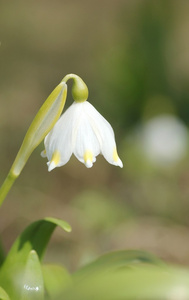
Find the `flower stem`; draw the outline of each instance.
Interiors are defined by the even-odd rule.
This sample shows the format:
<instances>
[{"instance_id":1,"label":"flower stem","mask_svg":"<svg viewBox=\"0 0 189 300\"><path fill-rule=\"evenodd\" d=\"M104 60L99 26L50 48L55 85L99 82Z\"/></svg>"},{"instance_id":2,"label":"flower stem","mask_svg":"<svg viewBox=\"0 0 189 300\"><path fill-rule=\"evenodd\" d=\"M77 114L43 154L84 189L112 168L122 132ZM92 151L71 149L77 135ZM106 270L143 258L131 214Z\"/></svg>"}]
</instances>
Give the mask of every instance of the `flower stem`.
<instances>
[{"instance_id":1,"label":"flower stem","mask_svg":"<svg viewBox=\"0 0 189 300\"><path fill-rule=\"evenodd\" d=\"M16 177L13 173L12 175L12 171L11 173L10 171L3 183L0 189L0 208L3 203L5 198L12 186L17 177L17 175Z\"/></svg>"},{"instance_id":2,"label":"flower stem","mask_svg":"<svg viewBox=\"0 0 189 300\"><path fill-rule=\"evenodd\" d=\"M87 100L88 96L88 88L84 81L77 75L75 74L67 74L62 80L62 82L66 82L65 83L70 79L74 80L73 81L72 90L72 96L74 100L74 101L79 102L83 102Z\"/></svg>"}]
</instances>

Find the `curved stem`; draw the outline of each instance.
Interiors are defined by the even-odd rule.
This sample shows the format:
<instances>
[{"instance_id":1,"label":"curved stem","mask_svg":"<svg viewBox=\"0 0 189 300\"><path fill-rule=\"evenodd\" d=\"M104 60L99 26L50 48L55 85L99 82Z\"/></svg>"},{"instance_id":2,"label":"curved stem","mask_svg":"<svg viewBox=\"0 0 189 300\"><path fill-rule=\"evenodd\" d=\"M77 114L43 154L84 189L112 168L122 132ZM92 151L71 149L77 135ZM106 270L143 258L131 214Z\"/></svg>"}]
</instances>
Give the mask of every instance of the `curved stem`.
<instances>
[{"instance_id":1,"label":"curved stem","mask_svg":"<svg viewBox=\"0 0 189 300\"><path fill-rule=\"evenodd\" d=\"M77 102L83 102L87 100L88 96L88 88L84 81L77 75L75 74L67 74L61 81L66 83L69 79L73 79L72 91L72 95L73 99Z\"/></svg>"},{"instance_id":2,"label":"curved stem","mask_svg":"<svg viewBox=\"0 0 189 300\"><path fill-rule=\"evenodd\" d=\"M75 74L68 74L65 76L64 77L62 80L62 82L66 82L65 83L70 79L73 79L78 78L80 77Z\"/></svg>"}]
</instances>

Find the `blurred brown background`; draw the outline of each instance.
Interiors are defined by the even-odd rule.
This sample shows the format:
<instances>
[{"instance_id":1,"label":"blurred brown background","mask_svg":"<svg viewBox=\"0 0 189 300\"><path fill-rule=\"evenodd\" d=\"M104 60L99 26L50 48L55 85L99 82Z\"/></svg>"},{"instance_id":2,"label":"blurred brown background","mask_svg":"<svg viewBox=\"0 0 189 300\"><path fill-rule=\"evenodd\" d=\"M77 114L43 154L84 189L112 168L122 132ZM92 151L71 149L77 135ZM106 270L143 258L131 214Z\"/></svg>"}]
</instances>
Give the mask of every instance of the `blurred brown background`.
<instances>
[{"instance_id":1,"label":"blurred brown background","mask_svg":"<svg viewBox=\"0 0 189 300\"><path fill-rule=\"evenodd\" d=\"M50 243L45 260L63 263L71 270L107 251L121 249L140 249L149 251L168 261L181 264L189 264L189 166L188 143L189 105L189 2L184 0L151 0L57 1L29 1L0 1L0 125L1 157L0 180L3 181L16 155L25 133L37 111L52 90L67 73L75 73L83 78L89 88L90 95L89 100L111 123L115 131L119 154L125 167L120 169L110 165L100 156L92 169L87 169L73 157L67 165L48 173L45 159L39 157L44 145L39 146L32 155L21 175L10 192L0 212L0 230L5 250L8 251L16 236L32 221L48 216L61 218L69 222L73 228L72 234L66 234L57 229ZM70 83L66 107L71 105Z\"/></svg>"}]
</instances>

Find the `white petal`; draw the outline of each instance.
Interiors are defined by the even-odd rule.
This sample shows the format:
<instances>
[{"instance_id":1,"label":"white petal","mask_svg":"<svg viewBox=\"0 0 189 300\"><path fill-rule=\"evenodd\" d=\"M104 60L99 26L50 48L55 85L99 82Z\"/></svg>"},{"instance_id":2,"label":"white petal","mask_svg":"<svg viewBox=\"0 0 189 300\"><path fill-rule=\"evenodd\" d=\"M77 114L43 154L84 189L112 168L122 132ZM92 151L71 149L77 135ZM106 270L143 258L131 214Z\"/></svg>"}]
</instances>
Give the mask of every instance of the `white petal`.
<instances>
[{"instance_id":1,"label":"white petal","mask_svg":"<svg viewBox=\"0 0 189 300\"><path fill-rule=\"evenodd\" d=\"M72 137L73 125L75 121L75 116L74 112L75 110L73 105L71 105L67 111L62 115L48 135L46 137L44 142L47 155L47 156L50 162L53 154L56 150L60 152L60 161L57 166L61 166L67 163L71 156L73 151L72 142Z\"/></svg>"},{"instance_id":2,"label":"white petal","mask_svg":"<svg viewBox=\"0 0 189 300\"><path fill-rule=\"evenodd\" d=\"M54 161L49 161L51 162L47 162L48 168L49 173L51 171L55 168L57 167L57 166Z\"/></svg>"},{"instance_id":3,"label":"white petal","mask_svg":"<svg viewBox=\"0 0 189 300\"><path fill-rule=\"evenodd\" d=\"M57 149L53 154L50 161L47 163L48 167L48 170L49 172L55 168L55 167L60 166L59 162L60 164L61 155L59 151Z\"/></svg>"},{"instance_id":4,"label":"white petal","mask_svg":"<svg viewBox=\"0 0 189 300\"><path fill-rule=\"evenodd\" d=\"M85 105L85 111L86 109L88 115L88 119L95 134L99 142L101 152L107 161L111 164L118 166L123 167L122 161L120 159L117 154L115 139L115 136L113 130L111 126L105 118L88 102L86 100Z\"/></svg>"},{"instance_id":5,"label":"white petal","mask_svg":"<svg viewBox=\"0 0 189 300\"><path fill-rule=\"evenodd\" d=\"M75 156L82 162L85 163L85 155L86 151L91 153L90 157L90 161L93 162L97 159L94 158L100 153L100 145L95 133L88 119L88 117L85 112L86 111L82 111L82 116L81 114L80 120L77 125L74 129L74 135L73 139L74 151Z\"/></svg>"},{"instance_id":6,"label":"white petal","mask_svg":"<svg viewBox=\"0 0 189 300\"><path fill-rule=\"evenodd\" d=\"M85 163L85 164L87 168L91 168L93 166L93 162L91 160L87 160Z\"/></svg>"}]
</instances>

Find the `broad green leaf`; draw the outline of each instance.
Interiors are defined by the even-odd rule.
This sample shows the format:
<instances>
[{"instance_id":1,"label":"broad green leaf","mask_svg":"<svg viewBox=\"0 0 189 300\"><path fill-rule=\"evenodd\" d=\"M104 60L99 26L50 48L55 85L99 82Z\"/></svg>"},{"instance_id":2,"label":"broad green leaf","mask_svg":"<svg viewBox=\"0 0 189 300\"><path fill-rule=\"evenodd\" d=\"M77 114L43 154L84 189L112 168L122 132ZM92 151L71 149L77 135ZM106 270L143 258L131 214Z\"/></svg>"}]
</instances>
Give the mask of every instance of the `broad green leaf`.
<instances>
[{"instance_id":1,"label":"broad green leaf","mask_svg":"<svg viewBox=\"0 0 189 300\"><path fill-rule=\"evenodd\" d=\"M98 272L103 270L103 272L109 272L110 270L114 270L123 267L130 267L131 265L144 264L163 265L162 261L152 254L143 251L131 250L120 250L122 251L117 251L105 254L100 257L93 262L85 266L76 272L73 276L75 278L80 278L90 275L91 273Z\"/></svg>"},{"instance_id":2,"label":"broad green leaf","mask_svg":"<svg viewBox=\"0 0 189 300\"><path fill-rule=\"evenodd\" d=\"M22 292L21 300L43 300L44 298L44 287L43 276L40 262L37 253L33 250L29 253L23 277L21 284Z\"/></svg>"},{"instance_id":3,"label":"broad green leaf","mask_svg":"<svg viewBox=\"0 0 189 300\"><path fill-rule=\"evenodd\" d=\"M2 287L0 287L0 300L10 300L9 296L8 295Z\"/></svg>"},{"instance_id":4,"label":"broad green leaf","mask_svg":"<svg viewBox=\"0 0 189 300\"><path fill-rule=\"evenodd\" d=\"M59 219L51 218L45 218L45 219L37 221L28 226L25 230L16 240L8 254L0 270L0 283L3 288L8 292L11 298L16 299L15 294L20 294L19 288L15 280L24 270L26 266L27 262L28 256L31 250L35 250L40 260L42 259L45 250L49 240L56 226L59 226L66 231L69 232L72 230L69 224Z\"/></svg>"},{"instance_id":5,"label":"broad green leaf","mask_svg":"<svg viewBox=\"0 0 189 300\"><path fill-rule=\"evenodd\" d=\"M162 267L151 265L137 265L131 268L123 267L119 269L107 272L100 270L89 275L83 280L76 280L71 288L63 293L61 299L71 300L75 299L80 300L88 300L90 299L97 300L101 299L106 300L158 300L164 299L169 300L182 300L189 299L189 271L173 267Z\"/></svg>"},{"instance_id":6,"label":"broad green leaf","mask_svg":"<svg viewBox=\"0 0 189 300\"><path fill-rule=\"evenodd\" d=\"M71 277L67 271L66 269L61 266L57 265L43 265L42 269L43 273L45 288L50 298L50 299L54 299L58 298L65 289L66 288L71 285L72 282Z\"/></svg>"}]
</instances>

